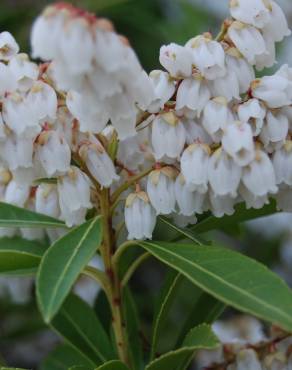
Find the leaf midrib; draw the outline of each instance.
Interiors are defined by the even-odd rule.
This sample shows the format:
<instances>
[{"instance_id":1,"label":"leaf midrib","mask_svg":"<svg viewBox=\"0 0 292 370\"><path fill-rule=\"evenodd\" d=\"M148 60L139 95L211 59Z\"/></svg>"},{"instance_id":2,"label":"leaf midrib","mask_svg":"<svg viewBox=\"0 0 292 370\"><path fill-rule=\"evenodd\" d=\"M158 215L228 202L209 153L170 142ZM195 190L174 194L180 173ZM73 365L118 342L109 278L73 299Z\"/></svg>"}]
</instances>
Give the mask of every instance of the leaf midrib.
<instances>
[{"instance_id":1,"label":"leaf midrib","mask_svg":"<svg viewBox=\"0 0 292 370\"><path fill-rule=\"evenodd\" d=\"M235 290L241 294L258 303L269 308L270 310L275 312L286 319L292 325L292 321L291 317L284 312L269 304L254 296L249 294L245 291L240 289L236 286L231 284L227 281L221 278L217 275L207 270L193 262L192 262L170 251L160 247L158 244L154 244L148 241L146 245L148 244L157 249L161 250L165 253L167 253L184 262L194 267L208 275L212 277L216 280ZM206 287L202 284L198 282L191 277L191 280L197 285L212 295L240 309L242 308L240 305L233 302ZM190 275L186 274L182 269L177 268L175 269L179 271L185 276L186 276L190 279ZM168 265L173 266L171 263L162 259L161 257L157 256L157 258L161 260ZM248 312L253 313L251 309L244 309ZM264 318L263 315L258 315L260 316ZM146 244L142 244L143 247Z\"/></svg>"},{"instance_id":2,"label":"leaf midrib","mask_svg":"<svg viewBox=\"0 0 292 370\"><path fill-rule=\"evenodd\" d=\"M98 216L89 226L77 245L74 251L68 261L65 265L60 276L60 278L55 285L51 295L51 299L48 304L47 314L46 316L46 320L49 321L51 309L56 297L59 288L72 262L75 258L80 249L80 248L90 232L100 218ZM42 304L43 308L45 307ZM48 251L49 252L50 248ZM41 272L41 267L40 270Z\"/></svg>"}]
</instances>

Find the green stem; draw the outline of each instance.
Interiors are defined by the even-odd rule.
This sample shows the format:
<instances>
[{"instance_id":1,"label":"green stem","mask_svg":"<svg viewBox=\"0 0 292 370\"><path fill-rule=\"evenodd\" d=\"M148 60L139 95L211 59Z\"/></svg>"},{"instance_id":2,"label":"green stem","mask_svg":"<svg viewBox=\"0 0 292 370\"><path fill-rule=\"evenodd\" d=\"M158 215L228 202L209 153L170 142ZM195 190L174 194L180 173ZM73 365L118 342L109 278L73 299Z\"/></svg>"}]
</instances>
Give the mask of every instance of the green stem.
<instances>
[{"instance_id":1,"label":"green stem","mask_svg":"<svg viewBox=\"0 0 292 370\"><path fill-rule=\"evenodd\" d=\"M121 257L126 250L131 247L136 246L138 245L136 241L132 240L125 242L119 246L114 255L112 258L112 261L114 266L118 266L119 261Z\"/></svg>"},{"instance_id":2,"label":"green stem","mask_svg":"<svg viewBox=\"0 0 292 370\"><path fill-rule=\"evenodd\" d=\"M148 169L135 176L130 177L127 181L116 190L113 194L111 200L112 207L112 211L114 210L113 205L116 205L119 198L121 194L131 186L146 176L152 171L152 167Z\"/></svg>"},{"instance_id":3,"label":"green stem","mask_svg":"<svg viewBox=\"0 0 292 370\"><path fill-rule=\"evenodd\" d=\"M108 296L112 314L112 325L119 357L124 363L129 364L128 352L126 336L124 330L124 326L122 314L122 308L121 285L119 280L118 271L113 262L113 257L114 245L113 238L112 221L110 213L110 198L108 189L103 189L100 194L100 203L101 213L103 216L103 243L100 250L104 263L109 283Z\"/></svg>"},{"instance_id":4,"label":"green stem","mask_svg":"<svg viewBox=\"0 0 292 370\"><path fill-rule=\"evenodd\" d=\"M121 282L122 289L124 287L125 287L137 269L144 261L150 257L151 257L151 255L148 251L137 258L128 269L123 278Z\"/></svg>"}]
</instances>

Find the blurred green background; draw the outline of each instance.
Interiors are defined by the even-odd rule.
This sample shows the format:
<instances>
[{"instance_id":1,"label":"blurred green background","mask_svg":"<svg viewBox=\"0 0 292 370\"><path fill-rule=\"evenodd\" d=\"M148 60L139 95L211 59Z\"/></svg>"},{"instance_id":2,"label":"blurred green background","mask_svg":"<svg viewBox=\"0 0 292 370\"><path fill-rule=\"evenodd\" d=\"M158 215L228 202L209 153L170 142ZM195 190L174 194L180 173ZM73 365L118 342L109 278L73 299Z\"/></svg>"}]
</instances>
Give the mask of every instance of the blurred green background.
<instances>
[{"instance_id":1,"label":"blurred green background","mask_svg":"<svg viewBox=\"0 0 292 370\"><path fill-rule=\"evenodd\" d=\"M206 31L210 30L216 32L218 28L218 21L206 11L187 0L73 0L72 3L86 9L90 10L98 15L107 17L113 21L118 32L128 37L132 45L138 54L145 69L150 70L158 67L158 61L159 49L162 44L172 42L183 43L201 31ZM20 44L23 51L29 51L29 37L30 27L33 20L45 6L54 2L46 0L0 0L0 22L1 30L7 30L13 33L17 40Z\"/></svg>"}]
</instances>

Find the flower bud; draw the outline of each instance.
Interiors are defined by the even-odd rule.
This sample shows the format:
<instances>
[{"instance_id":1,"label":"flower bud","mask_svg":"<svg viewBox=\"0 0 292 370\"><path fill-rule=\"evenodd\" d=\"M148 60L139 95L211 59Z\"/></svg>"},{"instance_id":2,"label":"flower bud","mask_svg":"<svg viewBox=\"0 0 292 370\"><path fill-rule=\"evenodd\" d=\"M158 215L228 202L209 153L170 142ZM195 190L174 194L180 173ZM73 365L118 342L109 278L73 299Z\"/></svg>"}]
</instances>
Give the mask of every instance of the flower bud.
<instances>
[{"instance_id":1,"label":"flower bud","mask_svg":"<svg viewBox=\"0 0 292 370\"><path fill-rule=\"evenodd\" d=\"M85 163L88 169L94 178L99 182L101 186L106 188L110 187L113 181L118 181L119 177L116 173L114 165L111 159L103 147L96 138L93 142L86 143L82 145L79 150L79 154Z\"/></svg>"}]
</instances>

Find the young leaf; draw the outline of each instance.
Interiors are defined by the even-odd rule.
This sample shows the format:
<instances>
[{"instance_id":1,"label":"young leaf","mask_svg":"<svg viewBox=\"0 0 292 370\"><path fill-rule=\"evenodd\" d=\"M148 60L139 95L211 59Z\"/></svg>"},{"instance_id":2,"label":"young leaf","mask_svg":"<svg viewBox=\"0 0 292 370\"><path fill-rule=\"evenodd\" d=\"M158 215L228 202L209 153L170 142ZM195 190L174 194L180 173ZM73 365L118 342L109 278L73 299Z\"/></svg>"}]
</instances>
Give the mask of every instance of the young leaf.
<instances>
[{"instance_id":1,"label":"young leaf","mask_svg":"<svg viewBox=\"0 0 292 370\"><path fill-rule=\"evenodd\" d=\"M200 222L190 227L189 231L190 230L197 233L204 233L213 230L223 228L230 227L239 223L266 216L273 214L277 212L276 204L274 200L271 200L269 204L260 209L246 209L245 204L241 203L235 207L235 213L230 216L225 216L221 218L217 218L213 216L209 216L204 219ZM175 239L178 240L179 236Z\"/></svg>"},{"instance_id":2,"label":"young leaf","mask_svg":"<svg viewBox=\"0 0 292 370\"><path fill-rule=\"evenodd\" d=\"M70 290L72 286L84 268L93 256L101 242L102 238L101 218L98 217L85 223L80 226L75 228L64 236L56 241L47 251L44 255L40 265L37 277L37 295L39 306L45 321L48 323L57 312Z\"/></svg>"},{"instance_id":3,"label":"young leaf","mask_svg":"<svg viewBox=\"0 0 292 370\"><path fill-rule=\"evenodd\" d=\"M131 363L134 370L140 370L143 365L143 360L142 345L140 335L139 319L136 305L134 300L129 289L125 288L123 296L123 305L125 324L127 335L128 344L130 355Z\"/></svg>"},{"instance_id":4,"label":"young leaf","mask_svg":"<svg viewBox=\"0 0 292 370\"><path fill-rule=\"evenodd\" d=\"M60 345L49 354L42 363L39 370L67 370L69 368L78 364L81 366L84 366L89 369L95 369L95 364L89 360L77 351L72 347L68 345Z\"/></svg>"},{"instance_id":5,"label":"young leaf","mask_svg":"<svg viewBox=\"0 0 292 370\"><path fill-rule=\"evenodd\" d=\"M98 367L96 370L129 370L127 366L125 364L118 360L115 360L108 362Z\"/></svg>"},{"instance_id":6,"label":"young leaf","mask_svg":"<svg viewBox=\"0 0 292 370\"><path fill-rule=\"evenodd\" d=\"M178 244L159 242L138 242L141 246L157 258L163 262L176 270L202 289L221 301L238 309L278 325L287 330L292 332L292 293L288 286L282 280L263 265L245 256L233 251L224 248L204 246L200 246L188 244Z\"/></svg>"},{"instance_id":7,"label":"young leaf","mask_svg":"<svg viewBox=\"0 0 292 370\"><path fill-rule=\"evenodd\" d=\"M165 321L171 305L173 301L176 297L177 290L182 280L182 276L178 273L172 272L167 278L162 290L162 292L158 303L157 304L157 308L155 313L153 322L154 322L153 328L152 339L151 352L150 357L151 361L154 357L157 349L158 339L162 335L163 325Z\"/></svg>"},{"instance_id":8,"label":"young leaf","mask_svg":"<svg viewBox=\"0 0 292 370\"><path fill-rule=\"evenodd\" d=\"M32 228L36 227L57 228L67 228L64 222L57 219L22 208L6 203L0 202L0 227L21 227Z\"/></svg>"},{"instance_id":9,"label":"young leaf","mask_svg":"<svg viewBox=\"0 0 292 370\"><path fill-rule=\"evenodd\" d=\"M201 349L214 349L219 345L219 341L213 333L210 326L203 324L191 330L187 336L181 348L167 353L163 355L146 366L146 370L183 370L192 358L196 350Z\"/></svg>"},{"instance_id":10,"label":"young leaf","mask_svg":"<svg viewBox=\"0 0 292 370\"><path fill-rule=\"evenodd\" d=\"M202 293L197 295L193 306L191 311L187 314L185 319L182 323L178 336L176 348L177 347L181 346L183 340L187 333L194 327L199 325L203 323L212 324L223 312L225 308L225 304L219 301L210 295L202 291L200 292ZM196 287L197 290L201 288Z\"/></svg>"},{"instance_id":11,"label":"young leaf","mask_svg":"<svg viewBox=\"0 0 292 370\"><path fill-rule=\"evenodd\" d=\"M26 240L19 237L9 238L5 237L0 239L0 274L18 274L22 275L27 273L31 273L39 264L42 256L45 252L46 249L43 244L39 243L40 242Z\"/></svg>"},{"instance_id":12,"label":"young leaf","mask_svg":"<svg viewBox=\"0 0 292 370\"><path fill-rule=\"evenodd\" d=\"M54 318L51 323L52 328L60 335L73 347L90 361L97 365L101 364L103 362L114 358L113 351L109 339L102 326L98 320L92 308L85 302L78 297L72 294L66 300L59 312ZM76 365L75 361L72 365Z\"/></svg>"},{"instance_id":13,"label":"young leaf","mask_svg":"<svg viewBox=\"0 0 292 370\"><path fill-rule=\"evenodd\" d=\"M181 239L187 239L191 240L196 243L200 245L206 245L209 243L205 241L199 236L195 235L195 234L193 231L186 228L181 228L175 225L167 218L163 216L159 216L159 219L172 230L177 232L181 237ZM173 239L171 238L167 239L169 240Z\"/></svg>"}]
</instances>

